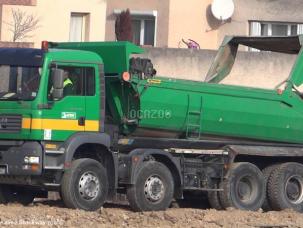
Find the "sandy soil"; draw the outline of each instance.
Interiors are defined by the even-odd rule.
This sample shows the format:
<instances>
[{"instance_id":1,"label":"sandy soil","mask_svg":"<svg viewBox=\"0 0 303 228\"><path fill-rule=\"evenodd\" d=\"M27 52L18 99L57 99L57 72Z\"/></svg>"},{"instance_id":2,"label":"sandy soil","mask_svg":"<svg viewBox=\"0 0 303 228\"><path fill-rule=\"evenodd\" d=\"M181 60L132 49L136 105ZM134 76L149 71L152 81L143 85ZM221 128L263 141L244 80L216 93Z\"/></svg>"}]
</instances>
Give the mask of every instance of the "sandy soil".
<instances>
[{"instance_id":1,"label":"sandy soil","mask_svg":"<svg viewBox=\"0 0 303 228\"><path fill-rule=\"evenodd\" d=\"M263 213L261 210L257 212L249 212L230 209L226 211L218 211L211 209L170 208L166 211L156 212L150 212L136 213L131 211L127 205L108 204L103 208L95 212L87 212L79 210L65 209L60 201L47 201L43 202L37 202L27 207L17 204L4 205L0 206L0 227L4 227L8 226L15 227L43 227L47 226L58 227L138 227L205 227L209 228L216 227L237 227L241 228L248 227L303 227L303 215L291 211L273 212Z\"/></svg>"}]
</instances>

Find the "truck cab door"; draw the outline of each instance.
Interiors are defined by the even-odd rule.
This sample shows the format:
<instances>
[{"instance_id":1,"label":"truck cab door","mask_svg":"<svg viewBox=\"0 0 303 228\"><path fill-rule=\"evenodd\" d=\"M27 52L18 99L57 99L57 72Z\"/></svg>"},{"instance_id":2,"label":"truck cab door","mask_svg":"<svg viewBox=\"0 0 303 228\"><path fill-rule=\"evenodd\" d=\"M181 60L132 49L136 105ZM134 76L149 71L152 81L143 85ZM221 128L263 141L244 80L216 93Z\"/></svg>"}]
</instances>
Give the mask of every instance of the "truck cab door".
<instances>
[{"instance_id":1,"label":"truck cab door","mask_svg":"<svg viewBox=\"0 0 303 228\"><path fill-rule=\"evenodd\" d=\"M63 94L62 99L56 100L52 97L53 89L51 77L53 68L51 68L49 72L49 76L46 99L47 99L48 108L43 110L43 117L41 121L42 128L43 132L43 140L56 140L61 141L65 140L69 137L75 133L85 131L86 117L86 106L85 85L86 81L85 76L87 67L78 63L74 64L71 63L67 64L55 63L55 68L64 70L65 80L64 78Z\"/></svg>"},{"instance_id":2,"label":"truck cab door","mask_svg":"<svg viewBox=\"0 0 303 228\"><path fill-rule=\"evenodd\" d=\"M84 77L85 84L84 82L85 100L85 112L86 114L84 130L87 132L95 132L100 131L101 127L99 120L100 120L100 114L101 110L100 107L102 103L103 105L103 100L101 99L100 101L100 93L105 96L105 92L102 88L100 92L99 85L100 85L99 78L100 72L99 74L99 69L96 65L92 65L85 68ZM104 118L104 116L101 117Z\"/></svg>"}]
</instances>

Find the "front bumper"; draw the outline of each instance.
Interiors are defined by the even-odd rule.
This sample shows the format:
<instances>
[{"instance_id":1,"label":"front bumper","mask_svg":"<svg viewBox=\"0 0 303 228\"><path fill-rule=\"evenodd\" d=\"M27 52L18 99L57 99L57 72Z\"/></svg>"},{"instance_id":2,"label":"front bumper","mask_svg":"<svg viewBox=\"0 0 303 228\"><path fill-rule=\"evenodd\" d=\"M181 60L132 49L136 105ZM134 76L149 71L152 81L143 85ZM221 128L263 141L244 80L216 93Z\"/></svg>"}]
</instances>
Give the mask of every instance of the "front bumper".
<instances>
[{"instance_id":1,"label":"front bumper","mask_svg":"<svg viewBox=\"0 0 303 228\"><path fill-rule=\"evenodd\" d=\"M42 159L43 150L42 146L37 142L8 141L0 141L0 177L7 176L32 176L41 175L42 171L42 165L43 157ZM35 158L33 164L31 158Z\"/></svg>"}]
</instances>

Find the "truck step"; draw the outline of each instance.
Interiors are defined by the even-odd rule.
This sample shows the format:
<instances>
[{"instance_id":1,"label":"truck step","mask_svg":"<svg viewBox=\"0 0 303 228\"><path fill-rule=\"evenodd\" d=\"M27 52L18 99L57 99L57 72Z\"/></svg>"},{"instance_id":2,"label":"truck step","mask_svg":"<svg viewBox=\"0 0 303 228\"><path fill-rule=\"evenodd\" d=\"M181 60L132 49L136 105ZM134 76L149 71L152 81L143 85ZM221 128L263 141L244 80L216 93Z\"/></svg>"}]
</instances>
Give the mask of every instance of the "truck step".
<instances>
[{"instance_id":1,"label":"truck step","mask_svg":"<svg viewBox=\"0 0 303 228\"><path fill-rule=\"evenodd\" d=\"M201 134L201 130L202 126L201 127L202 121L202 98L201 96L199 97L188 95L188 110L187 114L186 133L186 138L189 139L197 140L200 139Z\"/></svg>"},{"instance_id":2,"label":"truck step","mask_svg":"<svg viewBox=\"0 0 303 228\"><path fill-rule=\"evenodd\" d=\"M45 150L45 154L52 155L61 155L65 153L64 151L58 150L60 151L49 150Z\"/></svg>"},{"instance_id":3,"label":"truck step","mask_svg":"<svg viewBox=\"0 0 303 228\"><path fill-rule=\"evenodd\" d=\"M189 111L188 114L197 115L201 115L201 111Z\"/></svg>"},{"instance_id":4,"label":"truck step","mask_svg":"<svg viewBox=\"0 0 303 228\"><path fill-rule=\"evenodd\" d=\"M44 183L44 186L51 187L58 187L61 185L57 183Z\"/></svg>"},{"instance_id":5,"label":"truck step","mask_svg":"<svg viewBox=\"0 0 303 228\"><path fill-rule=\"evenodd\" d=\"M64 169L63 165L61 166L45 166L44 169L49 170L63 170Z\"/></svg>"},{"instance_id":6,"label":"truck step","mask_svg":"<svg viewBox=\"0 0 303 228\"><path fill-rule=\"evenodd\" d=\"M200 128L200 125L196 124L187 124L188 127L196 127Z\"/></svg>"}]
</instances>

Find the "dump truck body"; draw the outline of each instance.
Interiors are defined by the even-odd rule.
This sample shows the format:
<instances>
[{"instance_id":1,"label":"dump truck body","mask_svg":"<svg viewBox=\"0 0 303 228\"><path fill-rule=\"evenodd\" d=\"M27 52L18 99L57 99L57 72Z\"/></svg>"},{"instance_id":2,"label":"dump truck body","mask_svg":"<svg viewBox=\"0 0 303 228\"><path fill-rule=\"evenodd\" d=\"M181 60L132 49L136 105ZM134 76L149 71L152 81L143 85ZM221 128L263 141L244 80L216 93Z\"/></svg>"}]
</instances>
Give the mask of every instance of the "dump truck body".
<instances>
[{"instance_id":1,"label":"dump truck body","mask_svg":"<svg viewBox=\"0 0 303 228\"><path fill-rule=\"evenodd\" d=\"M299 94L289 90L279 95L276 90L255 88L218 84L230 71L236 56L238 45L246 42L238 38L227 37L219 50L218 56L210 70L207 76L208 82L201 82L168 78L155 77L143 80L133 75L130 85L123 85L118 81L112 80L111 75L120 75L125 71L129 70L128 62L124 59L115 63L121 62L126 63L121 67L114 66L110 69L105 68L105 72L107 84L107 101L111 111L118 124L126 124L122 129L123 133L138 136L168 137L179 138L200 138L204 136L239 138L267 141L294 143L303 143L303 126L300 120L303 116L302 100ZM113 52L110 51L109 44L95 44L64 43L55 45L56 48L65 48L87 50L93 51L103 57L106 66L108 62L112 65L110 57L120 55L118 53L124 52L128 55L141 53L143 51L127 43L117 45L113 44L115 48ZM300 41L297 37L268 42L273 46L267 47L281 52L297 54L300 49ZM300 83L300 77L298 80L297 70L291 73L290 78ZM291 48L280 48L277 42L287 42ZM127 118L137 125L128 127L127 123L123 123ZM253 39L254 44L258 46L258 41ZM120 99L112 99L118 95ZM295 65L294 70L301 66ZM299 55L298 59L303 58Z\"/></svg>"}]
</instances>

